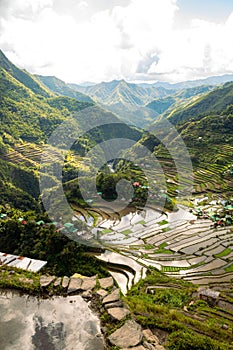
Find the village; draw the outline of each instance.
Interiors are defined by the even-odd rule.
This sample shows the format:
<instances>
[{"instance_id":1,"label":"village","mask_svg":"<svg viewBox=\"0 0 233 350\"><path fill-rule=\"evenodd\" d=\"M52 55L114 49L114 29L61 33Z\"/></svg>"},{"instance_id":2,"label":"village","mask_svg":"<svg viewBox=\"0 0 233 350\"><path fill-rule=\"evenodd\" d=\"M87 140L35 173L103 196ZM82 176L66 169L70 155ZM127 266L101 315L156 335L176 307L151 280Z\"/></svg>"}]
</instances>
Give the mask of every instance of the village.
<instances>
[{"instance_id":1,"label":"village","mask_svg":"<svg viewBox=\"0 0 233 350\"><path fill-rule=\"evenodd\" d=\"M233 201L231 200L222 200L224 199L217 200L213 200L208 203L208 197L204 197L204 198L194 200L194 213L200 218L205 219L209 219L213 221L213 227L216 228L219 226L225 226L232 225L233 223Z\"/></svg>"}]
</instances>

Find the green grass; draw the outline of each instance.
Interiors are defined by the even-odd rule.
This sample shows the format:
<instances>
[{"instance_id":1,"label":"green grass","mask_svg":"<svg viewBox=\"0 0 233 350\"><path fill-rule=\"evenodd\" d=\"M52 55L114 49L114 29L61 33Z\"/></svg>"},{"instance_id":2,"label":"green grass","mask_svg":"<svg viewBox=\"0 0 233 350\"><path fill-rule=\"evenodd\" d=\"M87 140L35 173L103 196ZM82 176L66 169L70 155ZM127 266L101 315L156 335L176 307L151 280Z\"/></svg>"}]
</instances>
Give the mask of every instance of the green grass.
<instances>
[{"instance_id":1,"label":"green grass","mask_svg":"<svg viewBox=\"0 0 233 350\"><path fill-rule=\"evenodd\" d=\"M162 228L162 232L167 232L171 229L168 227L164 228Z\"/></svg>"},{"instance_id":2,"label":"green grass","mask_svg":"<svg viewBox=\"0 0 233 350\"><path fill-rule=\"evenodd\" d=\"M167 266L162 266L162 272L177 272L181 270L186 270L196 268L200 266L205 265L205 263L204 262L200 262L200 263L192 265L192 266L185 267L181 267ZM208 273L207 271L206 276ZM209 274L211 274L210 271Z\"/></svg>"},{"instance_id":3,"label":"green grass","mask_svg":"<svg viewBox=\"0 0 233 350\"><path fill-rule=\"evenodd\" d=\"M168 221L167 220L163 220L157 223L160 225L160 226L168 224Z\"/></svg>"},{"instance_id":4,"label":"green grass","mask_svg":"<svg viewBox=\"0 0 233 350\"><path fill-rule=\"evenodd\" d=\"M10 288L20 290L31 294L35 294L39 292L40 290L40 274L27 271L11 267L4 266L0 268L0 288Z\"/></svg>"},{"instance_id":5,"label":"green grass","mask_svg":"<svg viewBox=\"0 0 233 350\"><path fill-rule=\"evenodd\" d=\"M120 233L127 235L128 235L133 232L129 229L128 229L123 231Z\"/></svg>"},{"instance_id":6,"label":"green grass","mask_svg":"<svg viewBox=\"0 0 233 350\"><path fill-rule=\"evenodd\" d=\"M145 225L146 223L146 221L145 220L141 220L141 221L136 222L136 226L138 224Z\"/></svg>"},{"instance_id":7,"label":"green grass","mask_svg":"<svg viewBox=\"0 0 233 350\"><path fill-rule=\"evenodd\" d=\"M165 242L161 244L160 244L158 249L154 251L154 254L172 254L174 253L170 250L169 249L165 249L168 244L169 243Z\"/></svg>"},{"instance_id":8,"label":"green grass","mask_svg":"<svg viewBox=\"0 0 233 350\"><path fill-rule=\"evenodd\" d=\"M169 277L155 269L150 268L147 277L143 280L139 281L128 293L126 299L133 315L137 322L141 324L143 328L158 329L162 330L168 333L168 342L164 344L167 349L172 350L228 350L233 349L231 341L232 337L232 322L225 318L223 313L218 313L216 308L210 308L207 303L198 300L193 296L193 292L197 290L197 286L182 280ZM152 293L147 292L147 287L152 286L161 286L161 288L155 288ZM222 324L227 324L229 328L226 330L222 328ZM189 307L191 299L196 303ZM188 311L184 312L184 306L188 307Z\"/></svg>"},{"instance_id":9,"label":"green grass","mask_svg":"<svg viewBox=\"0 0 233 350\"><path fill-rule=\"evenodd\" d=\"M185 331L182 330L172 333L168 340L168 350L187 350L185 349L192 350L229 350L228 345L224 344L222 344L208 337L202 335L196 334L192 331Z\"/></svg>"},{"instance_id":10,"label":"green grass","mask_svg":"<svg viewBox=\"0 0 233 350\"><path fill-rule=\"evenodd\" d=\"M154 253L155 254L172 254L174 253L170 250L166 249L157 249L159 250L155 250Z\"/></svg>"},{"instance_id":11,"label":"green grass","mask_svg":"<svg viewBox=\"0 0 233 350\"><path fill-rule=\"evenodd\" d=\"M233 251L229 248L226 248L225 250L220 253L219 253L215 255L213 255L217 258L225 257L226 256L232 252Z\"/></svg>"},{"instance_id":12,"label":"green grass","mask_svg":"<svg viewBox=\"0 0 233 350\"><path fill-rule=\"evenodd\" d=\"M147 250L150 250L154 248L154 245L152 244L147 244L143 247Z\"/></svg>"},{"instance_id":13,"label":"green grass","mask_svg":"<svg viewBox=\"0 0 233 350\"><path fill-rule=\"evenodd\" d=\"M167 246L169 245L167 244L169 243L165 242L159 245L160 250L161 249L163 249Z\"/></svg>"},{"instance_id":14,"label":"green grass","mask_svg":"<svg viewBox=\"0 0 233 350\"><path fill-rule=\"evenodd\" d=\"M114 232L110 229L103 229L105 230L101 231L101 233L105 234Z\"/></svg>"},{"instance_id":15,"label":"green grass","mask_svg":"<svg viewBox=\"0 0 233 350\"><path fill-rule=\"evenodd\" d=\"M231 264L231 265L225 268L224 270L227 272L233 272L233 264Z\"/></svg>"}]
</instances>

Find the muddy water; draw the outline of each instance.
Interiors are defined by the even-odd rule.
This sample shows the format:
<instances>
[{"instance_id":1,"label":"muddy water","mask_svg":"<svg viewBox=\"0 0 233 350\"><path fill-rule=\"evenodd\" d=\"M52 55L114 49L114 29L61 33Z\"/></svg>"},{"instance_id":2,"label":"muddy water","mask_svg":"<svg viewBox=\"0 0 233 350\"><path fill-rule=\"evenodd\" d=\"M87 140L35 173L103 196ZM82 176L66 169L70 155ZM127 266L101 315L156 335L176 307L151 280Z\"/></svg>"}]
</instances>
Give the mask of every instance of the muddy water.
<instances>
[{"instance_id":1,"label":"muddy water","mask_svg":"<svg viewBox=\"0 0 233 350\"><path fill-rule=\"evenodd\" d=\"M80 296L66 297L68 298L58 297L52 299L40 300L34 297L22 296L16 293L10 291L0 295L0 350L16 350L20 349L29 350L104 350L104 342L100 333L100 328L99 319L92 312L85 301Z\"/></svg>"}]
</instances>

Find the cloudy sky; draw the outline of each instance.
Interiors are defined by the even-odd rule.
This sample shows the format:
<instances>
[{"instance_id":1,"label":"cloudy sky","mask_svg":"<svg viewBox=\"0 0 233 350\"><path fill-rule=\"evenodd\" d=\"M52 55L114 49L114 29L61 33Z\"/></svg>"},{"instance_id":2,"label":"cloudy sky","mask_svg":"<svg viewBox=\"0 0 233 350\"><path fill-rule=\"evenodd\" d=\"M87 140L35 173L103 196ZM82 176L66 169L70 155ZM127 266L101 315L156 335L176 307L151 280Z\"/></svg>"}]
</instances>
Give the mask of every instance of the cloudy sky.
<instances>
[{"instance_id":1,"label":"cloudy sky","mask_svg":"<svg viewBox=\"0 0 233 350\"><path fill-rule=\"evenodd\" d=\"M45 75L54 75L68 82L74 82L78 83L86 81L97 82L123 78L129 81L155 81L159 80L173 82L201 78L213 75L219 75L233 72L233 0L0 0L0 47L10 60L19 66L33 73Z\"/></svg>"}]
</instances>

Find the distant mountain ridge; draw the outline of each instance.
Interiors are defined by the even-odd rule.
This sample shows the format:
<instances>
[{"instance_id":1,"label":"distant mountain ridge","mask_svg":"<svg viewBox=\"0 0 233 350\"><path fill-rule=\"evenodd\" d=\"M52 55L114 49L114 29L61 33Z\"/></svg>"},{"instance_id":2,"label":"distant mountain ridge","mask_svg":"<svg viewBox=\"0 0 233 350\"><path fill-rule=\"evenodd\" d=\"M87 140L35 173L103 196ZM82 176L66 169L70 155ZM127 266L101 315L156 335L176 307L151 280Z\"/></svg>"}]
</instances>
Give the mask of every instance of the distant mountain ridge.
<instances>
[{"instance_id":1,"label":"distant mountain ridge","mask_svg":"<svg viewBox=\"0 0 233 350\"><path fill-rule=\"evenodd\" d=\"M201 85L190 88L176 89L170 90L163 87L143 87L123 81L114 81L93 86L79 87L82 91L78 91L76 86L70 85L55 77L38 77L20 69L10 62L4 54L0 51L0 115L1 119L0 142L0 203L9 203L16 207L23 208L36 208L39 194L38 177L40 166L40 156L43 149L43 145L54 130L75 113L78 119L77 125L71 125L81 132L98 119L101 123L104 118L109 122L108 127L100 129L95 128L78 139L71 150L74 156L72 160L73 164L68 163L64 176L67 192L71 200L75 201L76 196L77 178L80 157L84 157L87 151L92 148L95 144L104 140L119 138L133 139L149 148L161 162L166 174L172 181L168 190L168 195L176 195L176 188L174 182L176 175L173 169L171 157L159 140L164 140L176 149L176 141L169 123L166 131L163 123L166 118L174 124L188 148L195 171L197 192L223 190L230 193L231 180L223 176L232 161L233 150L232 146L233 138L233 82L218 86ZM142 129L146 126L158 136L154 138L138 129L125 124L135 124ZM56 186L57 179L49 176L51 187ZM64 146L64 140L60 139L60 147ZM48 160L53 164L54 160L53 156ZM86 97L87 90L92 96ZM91 107L88 114L85 108ZM123 119L124 123L119 120L118 115ZM106 109L117 114L109 113ZM88 168L85 173L92 170ZM201 174L197 175L200 168ZM101 157L100 153L95 157Z\"/></svg>"},{"instance_id":2,"label":"distant mountain ridge","mask_svg":"<svg viewBox=\"0 0 233 350\"><path fill-rule=\"evenodd\" d=\"M53 76L47 76L35 75L36 78L44 85L52 91L57 94L77 99L78 100L84 102L93 102L93 100L88 96L71 88L63 81Z\"/></svg>"},{"instance_id":3,"label":"distant mountain ridge","mask_svg":"<svg viewBox=\"0 0 233 350\"><path fill-rule=\"evenodd\" d=\"M146 124L152 122L157 117L158 113L146 107L147 104L156 98L164 97L170 95L173 91L160 87L156 88L152 87L142 87L136 84L126 82L125 80L114 80L110 82L102 82L102 83L90 86L81 86L74 84L68 84L69 87L90 96L93 100L101 105L106 109L115 113L125 121L136 125L142 127Z\"/></svg>"},{"instance_id":4,"label":"distant mountain ridge","mask_svg":"<svg viewBox=\"0 0 233 350\"><path fill-rule=\"evenodd\" d=\"M160 114L161 117L165 117L169 115L174 110L177 108L182 108L187 105L194 102L195 101L201 96L203 96L210 91L211 91L216 88L214 87L216 86L208 85L202 85L196 87L178 90L177 91L177 92L169 96L160 99L156 99L149 103L146 107L147 107L155 111Z\"/></svg>"},{"instance_id":5,"label":"distant mountain ridge","mask_svg":"<svg viewBox=\"0 0 233 350\"><path fill-rule=\"evenodd\" d=\"M86 86L81 86L74 84L67 84L72 89L81 92L91 97L95 102L100 104L105 108L115 113L125 121L136 125L142 128L159 119L164 116L168 116L174 110L182 108L187 105L194 103L199 97L203 96L210 91L215 89L217 84L233 79L233 75L226 75L221 77L211 77L206 79L175 84L164 83L148 84L137 84L129 83L123 80L115 80L108 82L103 82L99 84Z\"/></svg>"},{"instance_id":6,"label":"distant mountain ridge","mask_svg":"<svg viewBox=\"0 0 233 350\"><path fill-rule=\"evenodd\" d=\"M159 87L163 87L167 89L178 90L182 89L191 88L203 85L214 85L223 84L227 82L233 81L233 74L226 74L224 75L207 77L207 78L200 79L194 80L190 80L177 83L159 82L159 81L155 83L149 84L151 83L138 83L139 86L145 87L150 86Z\"/></svg>"},{"instance_id":7,"label":"distant mountain ridge","mask_svg":"<svg viewBox=\"0 0 233 350\"><path fill-rule=\"evenodd\" d=\"M179 123L183 123L189 121L190 119L197 120L204 116L217 115L221 114L233 105L233 82L228 82L223 85L218 87L211 91L200 96L193 102L188 103L186 106L174 109L168 116L168 118L171 122L176 124Z\"/></svg>"},{"instance_id":8,"label":"distant mountain ridge","mask_svg":"<svg viewBox=\"0 0 233 350\"><path fill-rule=\"evenodd\" d=\"M136 106L145 106L145 104L149 103L152 99L166 96L172 92L162 87L155 88L149 86L145 88L137 84L129 83L124 80L114 80L110 82L104 82L91 86L81 86L74 84L68 84L69 86L78 91L80 91L92 97L97 101L104 104L108 105L112 105L117 104L120 102L124 104L128 104Z\"/></svg>"}]
</instances>

